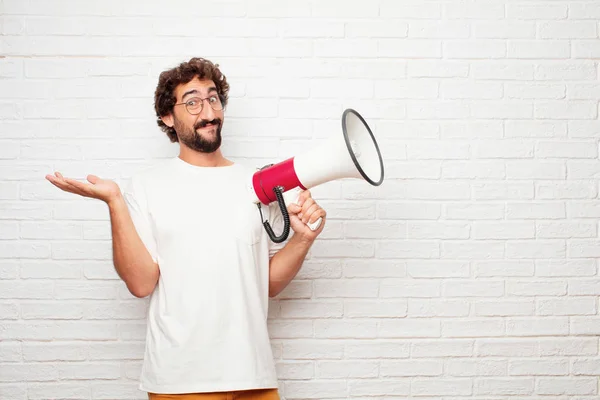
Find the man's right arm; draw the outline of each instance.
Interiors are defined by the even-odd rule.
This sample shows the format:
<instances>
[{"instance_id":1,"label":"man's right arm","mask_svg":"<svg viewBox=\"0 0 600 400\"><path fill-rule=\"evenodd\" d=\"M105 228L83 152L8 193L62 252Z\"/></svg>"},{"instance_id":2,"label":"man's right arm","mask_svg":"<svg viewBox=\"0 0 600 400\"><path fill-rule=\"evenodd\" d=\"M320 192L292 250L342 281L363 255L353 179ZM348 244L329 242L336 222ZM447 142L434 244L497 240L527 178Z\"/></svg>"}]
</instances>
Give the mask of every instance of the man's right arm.
<instances>
[{"instance_id":1,"label":"man's right arm","mask_svg":"<svg viewBox=\"0 0 600 400\"><path fill-rule=\"evenodd\" d=\"M137 232L125 201L122 195L119 195L108 203L111 224L113 257L113 262L116 270L121 279L125 282L130 293L137 297L146 297L152 293L158 281L159 275L159 268L152 258Z\"/></svg>"},{"instance_id":2,"label":"man's right arm","mask_svg":"<svg viewBox=\"0 0 600 400\"><path fill-rule=\"evenodd\" d=\"M46 175L46 179L61 190L79 195L104 201L109 206L113 249L113 262L119 276L125 283L129 291L136 297L144 297L152 293L157 283L159 275L159 268L137 230L127 203L118 185L113 181L100 178L94 175L88 175L87 179L89 183L81 182L74 179L66 178L58 172L53 175ZM130 203L135 201L131 196L129 198Z\"/></svg>"}]
</instances>

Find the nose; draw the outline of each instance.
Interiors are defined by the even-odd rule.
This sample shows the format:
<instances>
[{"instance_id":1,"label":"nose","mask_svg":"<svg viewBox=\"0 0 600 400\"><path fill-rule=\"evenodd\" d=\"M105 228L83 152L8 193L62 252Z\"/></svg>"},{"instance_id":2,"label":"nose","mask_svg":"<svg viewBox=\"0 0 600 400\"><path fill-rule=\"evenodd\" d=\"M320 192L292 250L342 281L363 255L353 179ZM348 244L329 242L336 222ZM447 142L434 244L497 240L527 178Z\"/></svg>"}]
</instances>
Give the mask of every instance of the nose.
<instances>
[{"instance_id":1,"label":"nose","mask_svg":"<svg viewBox=\"0 0 600 400\"><path fill-rule=\"evenodd\" d=\"M203 99L203 106L200 115L201 119L204 119L210 121L214 119L215 115L214 111L211 106L208 99Z\"/></svg>"}]
</instances>

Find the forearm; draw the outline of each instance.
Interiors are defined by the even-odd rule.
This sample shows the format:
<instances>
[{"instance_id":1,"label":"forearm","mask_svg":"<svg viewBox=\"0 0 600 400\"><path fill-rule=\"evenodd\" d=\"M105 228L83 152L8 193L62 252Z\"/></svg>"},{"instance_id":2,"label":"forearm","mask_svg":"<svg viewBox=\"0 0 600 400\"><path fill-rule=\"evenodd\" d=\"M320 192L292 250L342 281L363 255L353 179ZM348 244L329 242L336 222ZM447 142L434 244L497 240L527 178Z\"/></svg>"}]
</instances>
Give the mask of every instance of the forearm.
<instances>
[{"instance_id":1,"label":"forearm","mask_svg":"<svg viewBox=\"0 0 600 400\"><path fill-rule=\"evenodd\" d=\"M157 264L153 260L137 232L134 225L123 197L121 195L116 199L108 203L111 223L113 254L113 263L118 274L125 283L132 294L137 297L144 297L150 294L153 290L157 282L159 274L159 269Z\"/></svg>"},{"instance_id":2,"label":"forearm","mask_svg":"<svg viewBox=\"0 0 600 400\"><path fill-rule=\"evenodd\" d=\"M269 267L269 297L276 297L291 281L296 276L302 265L313 242L302 238L298 235L293 235L284 247L272 257Z\"/></svg>"}]
</instances>

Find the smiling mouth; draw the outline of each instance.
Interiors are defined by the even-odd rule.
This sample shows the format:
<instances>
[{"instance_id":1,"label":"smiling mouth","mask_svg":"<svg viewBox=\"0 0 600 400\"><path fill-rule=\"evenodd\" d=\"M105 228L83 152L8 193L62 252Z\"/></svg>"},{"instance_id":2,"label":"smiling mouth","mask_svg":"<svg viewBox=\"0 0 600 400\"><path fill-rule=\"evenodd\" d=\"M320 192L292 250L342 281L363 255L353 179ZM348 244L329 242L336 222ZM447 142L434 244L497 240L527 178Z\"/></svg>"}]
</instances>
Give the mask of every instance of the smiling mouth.
<instances>
[{"instance_id":1,"label":"smiling mouth","mask_svg":"<svg viewBox=\"0 0 600 400\"><path fill-rule=\"evenodd\" d=\"M206 124L208 125L201 126L196 128L196 131L201 130L210 130L214 128L215 130L218 126L218 124Z\"/></svg>"}]
</instances>

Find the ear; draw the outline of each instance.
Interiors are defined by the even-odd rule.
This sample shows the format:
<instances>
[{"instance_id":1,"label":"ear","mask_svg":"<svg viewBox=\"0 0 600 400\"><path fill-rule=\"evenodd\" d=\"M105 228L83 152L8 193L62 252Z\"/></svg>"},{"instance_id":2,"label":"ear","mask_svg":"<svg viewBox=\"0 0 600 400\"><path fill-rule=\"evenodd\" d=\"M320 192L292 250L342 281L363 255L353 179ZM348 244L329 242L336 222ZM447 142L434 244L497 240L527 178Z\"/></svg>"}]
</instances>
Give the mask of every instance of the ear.
<instances>
[{"instance_id":1,"label":"ear","mask_svg":"<svg viewBox=\"0 0 600 400\"><path fill-rule=\"evenodd\" d=\"M173 116L170 112L170 114L161 117L161 119L167 126L171 128L174 126L174 121Z\"/></svg>"}]
</instances>

